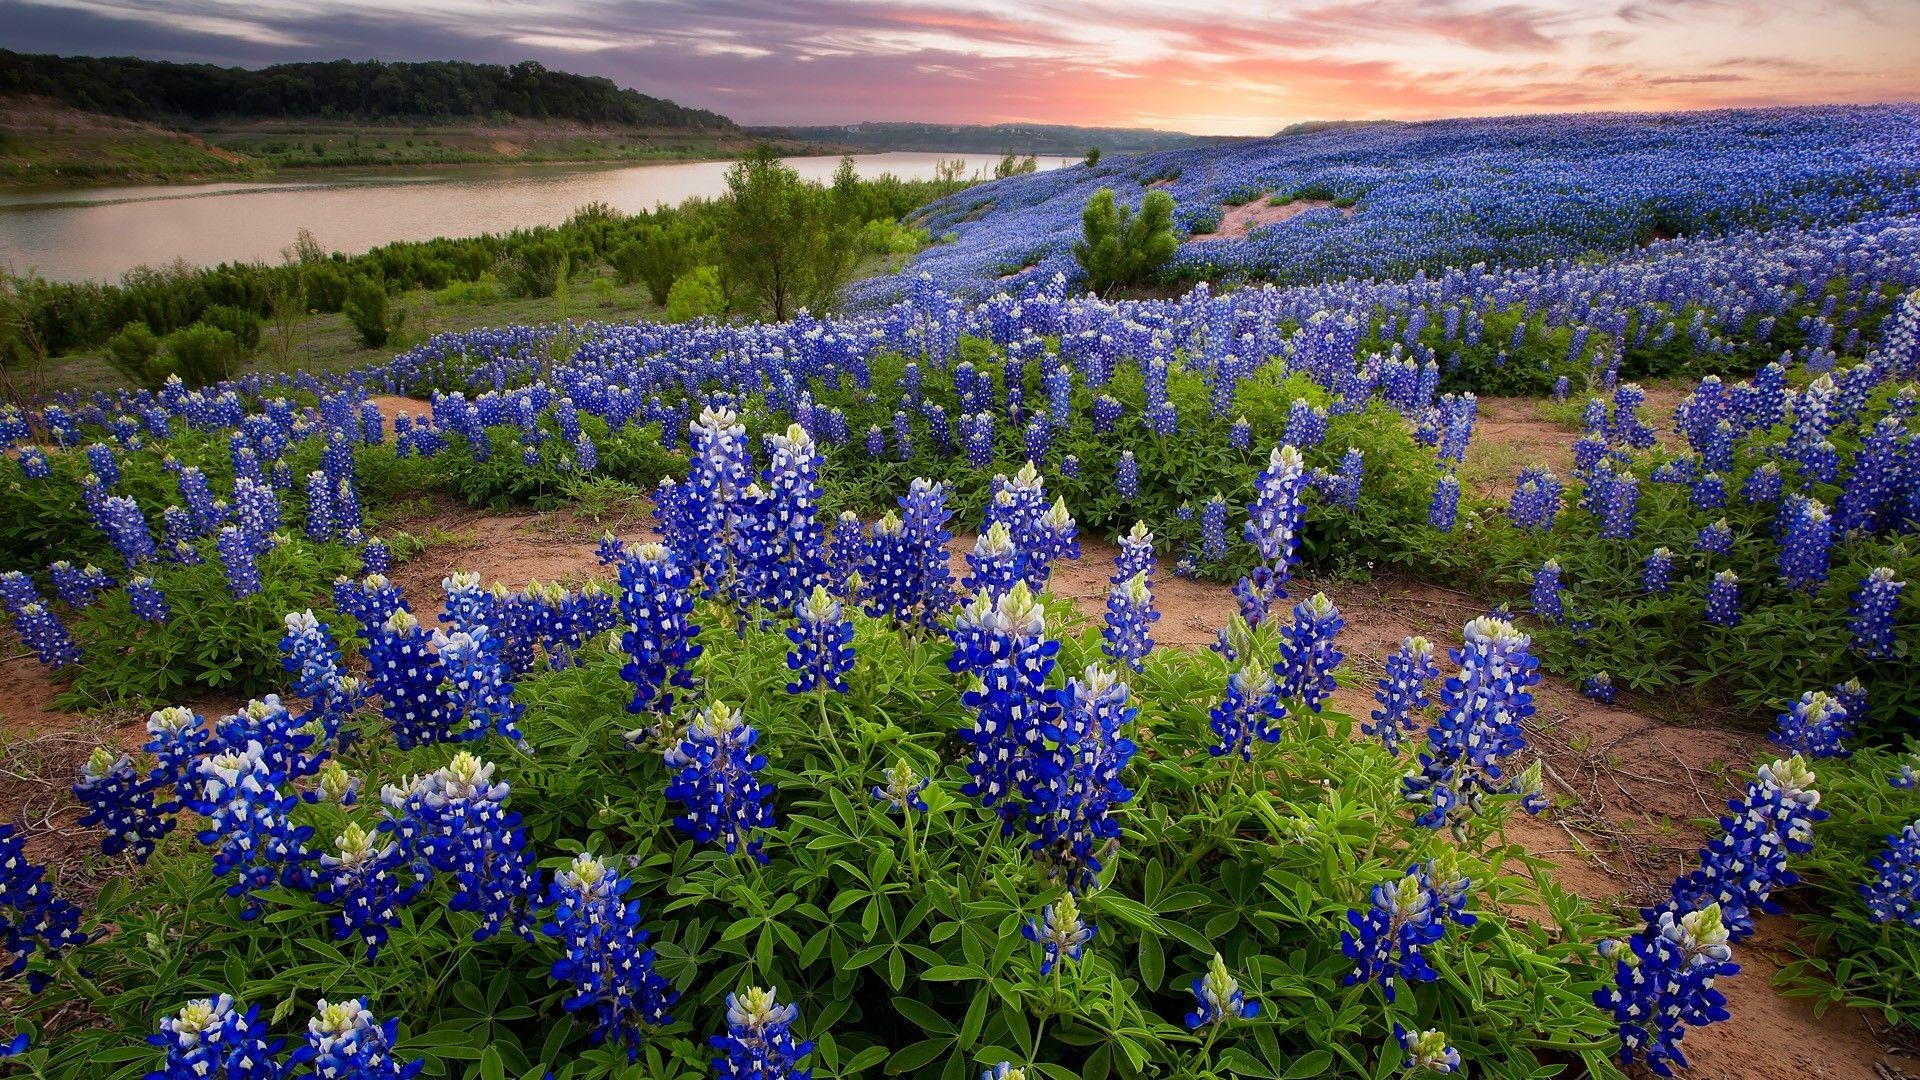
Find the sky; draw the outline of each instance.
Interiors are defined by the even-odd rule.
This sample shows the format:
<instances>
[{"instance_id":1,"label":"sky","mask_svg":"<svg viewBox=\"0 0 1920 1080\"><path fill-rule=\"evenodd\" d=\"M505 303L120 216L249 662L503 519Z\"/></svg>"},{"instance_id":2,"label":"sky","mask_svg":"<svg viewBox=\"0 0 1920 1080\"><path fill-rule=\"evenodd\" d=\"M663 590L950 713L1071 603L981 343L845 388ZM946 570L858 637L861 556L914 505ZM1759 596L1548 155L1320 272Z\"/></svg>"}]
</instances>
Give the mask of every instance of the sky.
<instances>
[{"instance_id":1,"label":"sky","mask_svg":"<svg viewBox=\"0 0 1920 1080\"><path fill-rule=\"evenodd\" d=\"M539 61L551 68L605 76L643 92L723 113L745 124L835 124L865 121L1012 122L1152 127L1206 134L1267 134L1294 122L1602 110L1649 110L1835 102L1920 100L1920 0L972 0L243 0L0 0L0 46L22 51L143 57L245 66L309 59Z\"/></svg>"}]
</instances>

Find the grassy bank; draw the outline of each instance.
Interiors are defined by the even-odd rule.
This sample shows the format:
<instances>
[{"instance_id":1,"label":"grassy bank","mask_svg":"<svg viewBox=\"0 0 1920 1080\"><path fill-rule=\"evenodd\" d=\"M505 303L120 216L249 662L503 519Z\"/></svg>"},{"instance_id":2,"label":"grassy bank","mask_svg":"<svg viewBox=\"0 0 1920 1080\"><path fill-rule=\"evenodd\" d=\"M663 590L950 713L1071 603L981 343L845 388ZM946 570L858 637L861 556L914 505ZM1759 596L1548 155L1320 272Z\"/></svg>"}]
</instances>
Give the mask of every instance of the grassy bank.
<instances>
[{"instance_id":1,"label":"grassy bank","mask_svg":"<svg viewBox=\"0 0 1920 1080\"><path fill-rule=\"evenodd\" d=\"M624 124L514 119L497 122L394 123L268 120L210 124L179 131L135 120L116 118L31 99L0 99L0 188L76 187L113 184L191 183L298 176L336 168L399 168L459 164L604 163L715 160L733 158L756 142L741 132L654 128ZM777 144L782 153L827 153L834 147L790 140Z\"/></svg>"}]
</instances>

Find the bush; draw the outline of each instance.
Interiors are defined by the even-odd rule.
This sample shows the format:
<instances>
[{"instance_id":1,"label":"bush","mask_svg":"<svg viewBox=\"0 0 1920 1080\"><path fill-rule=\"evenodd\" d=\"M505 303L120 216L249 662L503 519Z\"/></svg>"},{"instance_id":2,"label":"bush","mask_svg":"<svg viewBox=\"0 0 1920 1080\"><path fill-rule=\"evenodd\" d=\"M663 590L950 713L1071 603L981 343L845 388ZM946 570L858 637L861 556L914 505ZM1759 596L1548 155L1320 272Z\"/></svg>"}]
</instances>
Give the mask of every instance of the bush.
<instances>
[{"instance_id":1,"label":"bush","mask_svg":"<svg viewBox=\"0 0 1920 1080\"><path fill-rule=\"evenodd\" d=\"M1114 190L1102 187L1089 200L1082 214L1083 239L1073 244L1073 255L1086 275L1088 287L1100 295L1109 296L1117 289L1144 283L1154 271L1171 259L1179 247L1173 224L1175 203L1165 190L1148 190L1137 213L1116 203Z\"/></svg>"},{"instance_id":2,"label":"bush","mask_svg":"<svg viewBox=\"0 0 1920 1080\"><path fill-rule=\"evenodd\" d=\"M364 346L371 348L384 346L398 324L390 311L390 301L383 283L373 278L359 278L352 284L342 310Z\"/></svg>"},{"instance_id":3,"label":"bush","mask_svg":"<svg viewBox=\"0 0 1920 1080\"><path fill-rule=\"evenodd\" d=\"M159 371L162 377L169 374L178 375L188 387L203 387L224 380L234 373L244 358L239 342L231 332L203 323L198 323L171 333L162 342L163 357Z\"/></svg>"},{"instance_id":4,"label":"bush","mask_svg":"<svg viewBox=\"0 0 1920 1080\"><path fill-rule=\"evenodd\" d=\"M155 362L160 349L160 340L145 322L131 322L108 341L105 350L107 362L134 385L156 390L164 381L164 376L157 368Z\"/></svg>"},{"instance_id":5,"label":"bush","mask_svg":"<svg viewBox=\"0 0 1920 1080\"><path fill-rule=\"evenodd\" d=\"M233 335L243 355L250 355L259 344L262 331L262 323L259 317L251 311L237 307L221 304L208 306L202 313L200 321L227 331Z\"/></svg>"},{"instance_id":6,"label":"bush","mask_svg":"<svg viewBox=\"0 0 1920 1080\"><path fill-rule=\"evenodd\" d=\"M724 315L727 305L718 267L702 266L689 271L674 282L666 299L665 319L670 322L680 322L700 317Z\"/></svg>"},{"instance_id":7,"label":"bush","mask_svg":"<svg viewBox=\"0 0 1920 1080\"><path fill-rule=\"evenodd\" d=\"M619 246L612 254L612 262L621 283L628 285L643 281L655 305L664 305L675 280L693 264L696 253L693 249L692 237L684 230L649 224L643 227L636 238Z\"/></svg>"},{"instance_id":8,"label":"bush","mask_svg":"<svg viewBox=\"0 0 1920 1080\"><path fill-rule=\"evenodd\" d=\"M558 285L563 266L567 259L566 249L556 240L549 238L544 240L526 243L504 261L500 269L500 277L511 296L523 298L542 298L552 296Z\"/></svg>"}]
</instances>

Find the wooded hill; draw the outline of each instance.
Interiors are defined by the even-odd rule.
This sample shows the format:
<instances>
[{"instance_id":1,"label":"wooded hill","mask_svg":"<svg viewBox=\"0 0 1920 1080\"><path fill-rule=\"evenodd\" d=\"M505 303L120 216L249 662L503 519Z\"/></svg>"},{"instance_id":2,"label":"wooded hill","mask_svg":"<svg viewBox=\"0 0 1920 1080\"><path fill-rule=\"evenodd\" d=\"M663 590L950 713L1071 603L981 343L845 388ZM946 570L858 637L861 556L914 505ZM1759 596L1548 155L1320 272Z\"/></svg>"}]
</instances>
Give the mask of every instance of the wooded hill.
<instances>
[{"instance_id":1,"label":"wooded hill","mask_svg":"<svg viewBox=\"0 0 1920 1080\"><path fill-rule=\"evenodd\" d=\"M395 62L345 60L280 64L258 69L224 68L209 64L181 64L128 57L70 57L0 51L0 95L31 95L49 98L81 110L160 124L243 119L429 120L561 120L715 132L739 131L728 117L625 89L608 79L550 70L532 59L508 66L457 61Z\"/></svg>"}]
</instances>

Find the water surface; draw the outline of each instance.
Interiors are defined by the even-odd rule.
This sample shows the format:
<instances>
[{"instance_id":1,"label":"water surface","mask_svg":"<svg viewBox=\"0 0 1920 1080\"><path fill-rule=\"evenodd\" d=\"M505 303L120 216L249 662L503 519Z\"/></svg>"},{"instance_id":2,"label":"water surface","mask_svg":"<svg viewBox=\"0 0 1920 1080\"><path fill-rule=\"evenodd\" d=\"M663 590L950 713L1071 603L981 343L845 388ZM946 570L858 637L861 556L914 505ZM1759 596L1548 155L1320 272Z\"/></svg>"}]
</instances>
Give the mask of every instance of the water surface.
<instances>
[{"instance_id":1,"label":"water surface","mask_svg":"<svg viewBox=\"0 0 1920 1080\"><path fill-rule=\"evenodd\" d=\"M133 267L166 265L180 258L195 266L240 261L278 261L301 227L311 230L325 248L355 254L392 241L470 235L560 223L581 205L600 200L628 213L724 192L728 161L628 165L449 166L403 172L326 174L302 180L139 186L0 194L0 264L57 280L115 279ZM969 174L992 169L998 158L981 155L894 152L856 156L856 167L864 177L888 173L909 178L931 178L939 160L963 159ZM804 178L828 181L838 165L838 157L797 157L787 160ZM1041 169L1057 168L1078 159L1051 157L1038 159Z\"/></svg>"}]
</instances>

